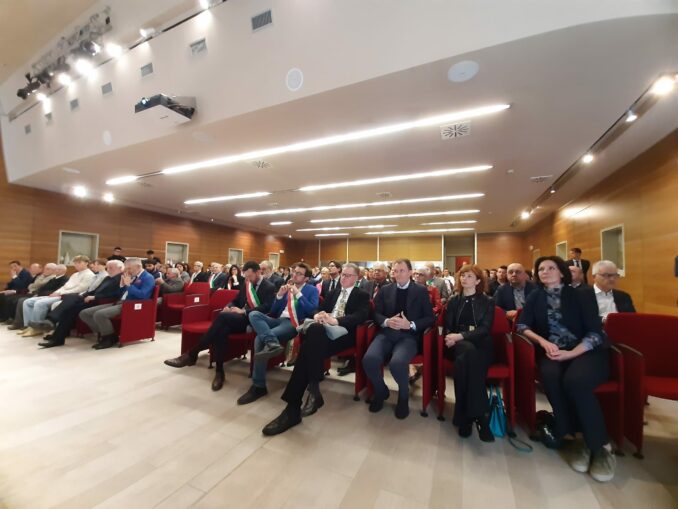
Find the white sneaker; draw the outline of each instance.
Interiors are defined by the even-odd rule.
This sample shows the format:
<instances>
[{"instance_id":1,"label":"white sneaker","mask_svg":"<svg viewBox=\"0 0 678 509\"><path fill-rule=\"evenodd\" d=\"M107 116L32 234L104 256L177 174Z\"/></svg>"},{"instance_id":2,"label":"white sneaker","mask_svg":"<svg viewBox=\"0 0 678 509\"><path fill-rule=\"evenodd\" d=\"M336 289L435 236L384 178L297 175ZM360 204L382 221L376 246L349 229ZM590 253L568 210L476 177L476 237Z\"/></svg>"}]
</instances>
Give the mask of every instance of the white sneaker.
<instances>
[{"instance_id":1,"label":"white sneaker","mask_svg":"<svg viewBox=\"0 0 678 509\"><path fill-rule=\"evenodd\" d=\"M580 443L573 446L569 456L569 465L576 471L580 473L587 473L591 464L591 452L584 443Z\"/></svg>"},{"instance_id":2,"label":"white sneaker","mask_svg":"<svg viewBox=\"0 0 678 509\"><path fill-rule=\"evenodd\" d=\"M613 479L616 466L616 458L612 452L606 446L599 452L593 455L593 458L589 472L594 479L599 482L608 482Z\"/></svg>"}]
</instances>

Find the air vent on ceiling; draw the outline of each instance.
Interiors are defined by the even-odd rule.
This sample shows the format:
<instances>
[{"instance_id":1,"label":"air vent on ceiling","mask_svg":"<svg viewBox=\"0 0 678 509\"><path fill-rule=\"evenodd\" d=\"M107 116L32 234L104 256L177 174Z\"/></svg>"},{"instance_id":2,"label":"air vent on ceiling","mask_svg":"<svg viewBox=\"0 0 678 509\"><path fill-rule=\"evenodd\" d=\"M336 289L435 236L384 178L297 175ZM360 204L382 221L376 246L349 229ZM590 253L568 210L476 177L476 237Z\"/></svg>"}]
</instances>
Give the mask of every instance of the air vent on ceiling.
<instances>
[{"instance_id":1,"label":"air vent on ceiling","mask_svg":"<svg viewBox=\"0 0 678 509\"><path fill-rule=\"evenodd\" d=\"M272 164L266 161L262 160L256 160L250 162L251 165L257 168L263 169L267 169L272 167Z\"/></svg>"},{"instance_id":2,"label":"air vent on ceiling","mask_svg":"<svg viewBox=\"0 0 678 509\"><path fill-rule=\"evenodd\" d=\"M79 101L77 98L70 100L70 110L73 111L77 110L79 107Z\"/></svg>"},{"instance_id":3,"label":"air vent on ceiling","mask_svg":"<svg viewBox=\"0 0 678 509\"><path fill-rule=\"evenodd\" d=\"M149 76L147 75L153 74L154 71L152 62L145 65L140 68L140 72L142 77Z\"/></svg>"},{"instance_id":4,"label":"air vent on ceiling","mask_svg":"<svg viewBox=\"0 0 678 509\"><path fill-rule=\"evenodd\" d=\"M190 44L191 52L193 56L194 56L207 52L206 38L203 38Z\"/></svg>"},{"instance_id":5,"label":"air vent on ceiling","mask_svg":"<svg viewBox=\"0 0 678 509\"><path fill-rule=\"evenodd\" d=\"M375 195L379 198L383 199L392 197L392 193L390 192L380 192Z\"/></svg>"},{"instance_id":6,"label":"air vent on ceiling","mask_svg":"<svg viewBox=\"0 0 678 509\"><path fill-rule=\"evenodd\" d=\"M144 187L148 188L153 187L152 184L149 183L144 181L137 181L138 185Z\"/></svg>"},{"instance_id":7,"label":"air vent on ceiling","mask_svg":"<svg viewBox=\"0 0 678 509\"><path fill-rule=\"evenodd\" d=\"M254 32L259 30L267 26L272 24L272 11L268 10L251 18L252 30Z\"/></svg>"},{"instance_id":8,"label":"air vent on ceiling","mask_svg":"<svg viewBox=\"0 0 678 509\"><path fill-rule=\"evenodd\" d=\"M440 131L441 139L448 140L470 135L471 131L471 121L466 121L468 122L463 122L452 124L440 126Z\"/></svg>"},{"instance_id":9,"label":"air vent on ceiling","mask_svg":"<svg viewBox=\"0 0 678 509\"><path fill-rule=\"evenodd\" d=\"M30 124L26 124L24 128L25 133L26 135L30 134L32 129Z\"/></svg>"},{"instance_id":10,"label":"air vent on ceiling","mask_svg":"<svg viewBox=\"0 0 678 509\"><path fill-rule=\"evenodd\" d=\"M111 82L108 82L101 86L101 89L102 95L106 95L112 93L113 90Z\"/></svg>"},{"instance_id":11,"label":"air vent on ceiling","mask_svg":"<svg viewBox=\"0 0 678 509\"><path fill-rule=\"evenodd\" d=\"M44 115L46 125L50 125L52 123L53 117L52 113L50 112L49 112Z\"/></svg>"},{"instance_id":12,"label":"air vent on ceiling","mask_svg":"<svg viewBox=\"0 0 678 509\"><path fill-rule=\"evenodd\" d=\"M554 176L552 175L542 175L544 176L539 176L529 177L529 181L536 183L541 183L546 181L552 178Z\"/></svg>"}]
</instances>

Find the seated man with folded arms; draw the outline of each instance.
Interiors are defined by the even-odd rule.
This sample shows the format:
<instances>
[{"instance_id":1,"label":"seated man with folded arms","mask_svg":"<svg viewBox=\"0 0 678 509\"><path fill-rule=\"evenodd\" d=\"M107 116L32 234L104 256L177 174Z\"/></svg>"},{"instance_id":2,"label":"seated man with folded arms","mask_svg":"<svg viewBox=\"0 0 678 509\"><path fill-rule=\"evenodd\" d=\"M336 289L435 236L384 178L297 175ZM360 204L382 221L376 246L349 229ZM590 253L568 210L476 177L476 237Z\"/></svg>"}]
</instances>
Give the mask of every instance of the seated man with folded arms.
<instances>
[{"instance_id":1,"label":"seated man with folded arms","mask_svg":"<svg viewBox=\"0 0 678 509\"><path fill-rule=\"evenodd\" d=\"M378 412L383 408L383 404L390 394L383 377L382 367L388 360L391 373L399 387L398 400L395 410L396 418L403 419L409 415L409 395L408 366L417 354L421 346L423 332L436 323L427 289L411 281L412 267L410 259L399 259L394 262L392 271L395 284L385 286L377 295L374 301L375 307L375 322L379 325L380 329L363 358L363 367L374 388L374 393L369 408L370 412Z\"/></svg>"},{"instance_id":2,"label":"seated man with folded arms","mask_svg":"<svg viewBox=\"0 0 678 509\"><path fill-rule=\"evenodd\" d=\"M506 317L510 320L514 320L518 310L523 308L529 294L536 288L534 284L528 281L528 276L523 266L518 263L512 263L507 267L506 272L508 280L508 284L499 285L494 295L495 301L495 305L506 311Z\"/></svg>"},{"instance_id":3,"label":"seated man with folded arms","mask_svg":"<svg viewBox=\"0 0 678 509\"><path fill-rule=\"evenodd\" d=\"M35 291L27 295L19 295L14 308L10 313L14 317L12 323L7 330L15 330L20 336L28 329L24 325L23 302L31 297L38 296L48 296L63 286L67 282L69 278L67 274L67 266L62 264L55 265L51 271L53 275L47 282Z\"/></svg>"},{"instance_id":4,"label":"seated man with folded arms","mask_svg":"<svg viewBox=\"0 0 678 509\"><path fill-rule=\"evenodd\" d=\"M56 325L54 332L45 336L44 341L37 345L46 348L63 346L66 338L75 325L77 317L83 309L100 304L102 300L119 299L123 293L120 284L121 275L124 269L124 263L118 259L112 259L105 264L105 270L101 271L106 275L97 285L92 284L86 293L65 295L60 305L49 312L47 318Z\"/></svg>"},{"instance_id":5,"label":"seated man with folded arms","mask_svg":"<svg viewBox=\"0 0 678 509\"><path fill-rule=\"evenodd\" d=\"M225 378L223 365L230 334L246 332L250 317L252 312L268 313L275 297L275 289L273 284L263 277L260 264L254 261L249 261L244 264L242 273L245 279L245 284L241 285L238 296L225 307L213 322L198 344L187 352L178 357L165 360L166 365L177 368L195 365L199 352L212 347L213 357L216 367L215 377L212 383L212 390L217 391L222 388Z\"/></svg>"},{"instance_id":6,"label":"seated man with folded arms","mask_svg":"<svg viewBox=\"0 0 678 509\"><path fill-rule=\"evenodd\" d=\"M301 418L314 414L324 403L318 384L323 378L324 360L348 348L355 346L355 337L357 326L367 320L369 312L369 294L355 286L359 273L358 265L347 263L342 267L340 285L323 303L318 313L313 316L313 321L301 335L302 339L300 350L291 377L281 398L287 402L287 406L279 416L263 428L263 434L271 436L281 433L301 422ZM325 324L344 328L348 332L338 336L329 336ZM308 387L308 396L305 404L302 410L302 396Z\"/></svg>"},{"instance_id":7,"label":"seated man with folded arms","mask_svg":"<svg viewBox=\"0 0 678 509\"><path fill-rule=\"evenodd\" d=\"M73 258L73 265L76 271L63 286L48 296L32 297L24 301L23 306L23 314L24 324L27 328L21 336L26 337L39 336L44 334L44 331L40 328L31 327L31 323L42 323L45 319L49 311L55 303L60 302L62 296L69 294L77 294L88 290L90 283L94 280L95 276L93 272L88 268L89 258L84 255L78 255Z\"/></svg>"},{"instance_id":8,"label":"seated man with folded arms","mask_svg":"<svg viewBox=\"0 0 678 509\"><path fill-rule=\"evenodd\" d=\"M0 324L13 325L17 303L20 299L22 300L31 296L35 296L40 288L41 288L54 277L54 271L57 265L53 263L47 263L43 269L39 264L32 264L40 267L41 271L27 287L27 294L21 294L14 292L0 292Z\"/></svg>"},{"instance_id":9,"label":"seated man with folded arms","mask_svg":"<svg viewBox=\"0 0 678 509\"><path fill-rule=\"evenodd\" d=\"M97 350L109 348L118 343L118 337L112 324L111 319L120 315L124 300L146 300L152 297L155 285L154 278L144 269L141 258L129 257L125 263L125 270L120 279L120 285L122 296L118 302L99 305L84 309L79 314L80 319L88 325L93 332L100 335L100 341L92 347Z\"/></svg>"},{"instance_id":10,"label":"seated man with folded arms","mask_svg":"<svg viewBox=\"0 0 678 509\"><path fill-rule=\"evenodd\" d=\"M616 289L619 277L618 268L614 262L607 260L602 260L597 262L593 265L592 274L594 279L594 283L593 287L588 286L578 290L596 301L600 318L604 323L610 313L636 312L631 296L626 292Z\"/></svg>"},{"instance_id":11,"label":"seated man with folded arms","mask_svg":"<svg viewBox=\"0 0 678 509\"><path fill-rule=\"evenodd\" d=\"M254 310L249 316L250 323L257 335L254 341L254 364L252 376L252 384L249 390L236 401L240 405L250 403L267 394L266 381L266 372L268 360L279 355L284 352L283 344L297 336L297 327L303 323L306 318L312 317L318 307L319 295L316 286L306 284L311 276L311 267L305 263L299 262L292 266L291 276L287 284L282 286L277 293L269 315Z\"/></svg>"}]
</instances>

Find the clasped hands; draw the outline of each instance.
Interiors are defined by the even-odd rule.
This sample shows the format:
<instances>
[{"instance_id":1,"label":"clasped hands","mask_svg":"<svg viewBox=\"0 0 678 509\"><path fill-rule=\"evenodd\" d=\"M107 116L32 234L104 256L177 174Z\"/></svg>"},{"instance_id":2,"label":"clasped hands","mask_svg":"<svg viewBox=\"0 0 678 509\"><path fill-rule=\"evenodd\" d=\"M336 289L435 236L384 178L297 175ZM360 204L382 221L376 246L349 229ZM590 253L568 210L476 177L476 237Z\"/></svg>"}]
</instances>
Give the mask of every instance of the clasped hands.
<instances>
[{"instance_id":1,"label":"clasped hands","mask_svg":"<svg viewBox=\"0 0 678 509\"><path fill-rule=\"evenodd\" d=\"M541 347L545 350L546 356L550 359L556 361L565 361L573 358L577 356L577 354L570 350L562 350L554 343L548 341L543 339L539 342Z\"/></svg>"},{"instance_id":2,"label":"clasped hands","mask_svg":"<svg viewBox=\"0 0 678 509\"><path fill-rule=\"evenodd\" d=\"M281 286L277 294L277 297L281 298L288 292L289 292L294 296L298 295L300 292L299 288L297 288L293 283L289 283L286 285Z\"/></svg>"},{"instance_id":3,"label":"clasped hands","mask_svg":"<svg viewBox=\"0 0 678 509\"><path fill-rule=\"evenodd\" d=\"M402 312L387 319L387 327L396 330L409 330L411 322L406 318Z\"/></svg>"},{"instance_id":4,"label":"clasped hands","mask_svg":"<svg viewBox=\"0 0 678 509\"><path fill-rule=\"evenodd\" d=\"M452 347L458 342L464 339L461 333L449 333L444 337L445 345L448 347Z\"/></svg>"},{"instance_id":5,"label":"clasped hands","mask_svg":"<svg viewBox=\"0 0 678 509\"><path fill-rule=\"evenodd\" d=\"M330 314L324 311L318 312L320 313L315 314L313 318L316 323L323 324L334 325L338 325L338 320Z\"/></svg>"}]
</instances>

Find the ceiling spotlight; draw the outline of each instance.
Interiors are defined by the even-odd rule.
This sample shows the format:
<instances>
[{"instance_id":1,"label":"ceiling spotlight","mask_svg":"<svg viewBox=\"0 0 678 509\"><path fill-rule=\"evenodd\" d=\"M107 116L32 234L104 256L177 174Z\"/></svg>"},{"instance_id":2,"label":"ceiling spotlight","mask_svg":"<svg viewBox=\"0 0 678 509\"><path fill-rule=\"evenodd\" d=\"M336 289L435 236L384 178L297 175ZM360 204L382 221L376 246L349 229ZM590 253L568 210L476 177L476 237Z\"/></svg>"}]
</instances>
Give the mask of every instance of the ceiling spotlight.
<instances>
[{"instance_id":1,"label":"ceiling spotlight","mask_svg":"<svg viewBox=\"0 0 678 509\"><path fill-rule=\"evenodd\" d=\"M73 188L73 195L79 198L83 198L87 196L87 190L84 186L78 185Z\"/></svg>"},{"instance_id":2,"label":"ceiling spotlight","mask_svg":"<svg viewBox=\"0 0 678 509\"><path fill-rule=\"evenodd\" d=\"M156 33L156 29L152 27L147 27L145 28L141 28L139 31L140 35L145 39L152 38Z\"/></svg>"},{"instance_id":3,"label":"ceiling spotlight","mask_svg":"<svg viewBox=\"0 0 678 509\"><path fill-rule=\"evenodd\" d=\"M549 191L551 193L549 194L554 194L556 193L556 189L552 186Z\"/></svg>"},{"instance_id":4,"label":"ceiling spotlight","mask_svg":"<svg viewBox=\"0 0 678 509\"><path fill-rule=\"evenodd\" d=\"M526 211L521 212L521 219L525 220L529 218L531 214L532 213L528 210L524 210Z\"/></svg>"},{"instance_id":5,"label":"ceiling spotlight","mask_svg":"<svg viewBox=\"0 0 678 509\"><path fill-rule=\"evenodd\" d=\"M594 157L592 154L588 153L584 155L581 160L583 163L587 164L591 163L594 159Z\"/></svg>"},{"instance_id":6,"label":"ceiling spotlight","mask_svg":"<svg viewBox=\"0 0 678 509\"><path fill-rule=\"evenodd\" d=\"M89 61L85 59L81 58L76 61L75 66L76 70L82 75L86 76L92 73L94 69L93 64Z\"/></svg>"},{"instance_id":7,"label":"ceiling spotlight","mask_svg":"<svg viewBox=\"0 0 678 509\"><path fill-rule=\"evenodd\" d=\"M63 72L57 75L57 80L61 85L65 86L69 86L72 82L72 78L67 73Z\"/></svg>"},{"instance_id":8,"label":"ceiling spotlight","mask_svg":"<svg viewBox=\"0 0 678 509\"><path fill-rule=\"evenodd\" d=\"M108 42L105 46L105 50L108 55L112 58L116 58L121 55L123 50L121 46L117 44Z\"/></svg>"},{"instance_id":9,"label":"ceiling spotlight","mask_svg":"<svg viewBox=\"0 0 678 509\"><path fill-rule=\"evenodd\" d=\"M668 76L663 76L656 81L651 88L650 92L656 95L661 96L665 95L672 91L675 85L676 81Z\"/></svg>"},{"instance_id":10,"label":"ceiling spotlight","mask_svg":"<svg viewBox=\"0 0 678 509\"><path fill-rule=\"evenodd\" d=\"M634 122L638 117L633 111L629 111L625 120L625 122L630 123Z\"/></svg>"},{"instance_id":11,"label":"ceiling spotlight","mask_svg":"<svg viewBox=\"0 0 678 509\"><path fill-rule=\"evenodd\" d=\"M44 101L46 98L47 100L47 95L45 93L41 92L37 93L36 98L40 101Z\"/></svg>"},{"instance_id":12,"label":"ceiling spotlight","mask_svg":"<svg viewBox=\"0 0 678 509\"><path fill-rule=\"evenodd\" d=\"M22 89L18 89L16 95L22 99L22 100L26 100L29 94L31 93L25 88L20 88Z\"/></svg>"},{"instance_id":13,"label":"ceiling spotlight","mask_svg":"<svg viewBox=\"0 0 678 509\"><path fill-rule=\"evenodd\" d=\"M113 193L109 192L103 194L103 201L109 203L113 203L115 199Z\"/></svg>"},{"instance_id":14,"label":"ceiling spotlight","mask_svg":"<svg viewBox=\"0 0 678 509\"><path fill-rule=\"evenodd\" d=\"M211 7L217 3L213 0L199 0L199 4L202 9L205 10L209 9Z\"/></svg>"},{"instance_id":15,"label":"ceiling spotlight","mask_svg":"<svg viewBox=\"0 0 678 509\"><path fill-rule=\"evenodd\" d=\"M95 42L90 40L85 40L80 43L80 48L83 52L92 56L98 54L101 50L101 46Z\"/></svg>"},{"instance_id":16,"label":"ceiling spotlight","mask_svg":"<svg viewBox=\"0 0 678 509\"><path fill-rule=\"evenodd\" d=\"M48 71L44 70L38 74L35 78L38 82L45 85L49 85L51 83L52 77Z\"/></svg>"}]
</instances>

